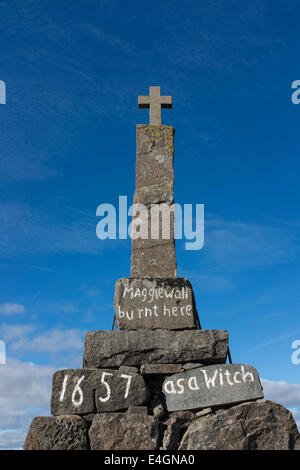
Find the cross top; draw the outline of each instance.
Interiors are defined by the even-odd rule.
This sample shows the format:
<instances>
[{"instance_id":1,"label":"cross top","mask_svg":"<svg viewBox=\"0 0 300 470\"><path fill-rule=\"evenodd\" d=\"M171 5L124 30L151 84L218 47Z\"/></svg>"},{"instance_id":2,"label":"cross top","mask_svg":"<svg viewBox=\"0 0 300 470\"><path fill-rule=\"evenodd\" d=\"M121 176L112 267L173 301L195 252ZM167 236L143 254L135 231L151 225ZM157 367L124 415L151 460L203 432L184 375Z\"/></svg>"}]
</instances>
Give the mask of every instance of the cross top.
<instances>
[{"instance_id":1,"label":"cross top","mask_svg":"<svg viewBox=\"0 0 300 470\"><path fill-rule=\"evenodd\" d=\"M149 96L138 96L138 108L150 108L150 124L153 125L157 125L157 126L161 125L161 108L172 108L172 96L160 96L160 86L150 86Z\"/></svg>"}]
</instances>

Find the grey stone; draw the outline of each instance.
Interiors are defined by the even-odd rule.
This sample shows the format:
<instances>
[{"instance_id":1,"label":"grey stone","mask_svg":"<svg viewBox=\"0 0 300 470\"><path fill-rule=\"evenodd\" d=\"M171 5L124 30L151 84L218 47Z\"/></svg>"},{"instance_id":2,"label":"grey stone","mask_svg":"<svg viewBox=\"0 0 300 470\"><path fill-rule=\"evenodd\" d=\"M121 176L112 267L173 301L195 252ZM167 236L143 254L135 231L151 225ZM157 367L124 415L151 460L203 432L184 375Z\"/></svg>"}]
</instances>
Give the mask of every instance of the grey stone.
<instances>
[{"instance_id":1,"label":"grey stone","mask_svg":"<svg viewBox=\"0 0 300 470\"><path fill-rule=\"evenodd\" d=\"M175 450L177 449L180 442L181 432L182 420L175 417L173 417L169 419L167 428L164 433L163 440L162 450Z\"/></svg>"},{"instance_id":2,"label":"grey stone","mask_svg":"<svg viewBox=\"0 0 300 470\"><path fill-rule=\"evenodd\" d=\"M181 372L182 370L181 364L142 364L140 369L140 373L143 375L170 375Z\"/></svg>"},{"instance_id":3,"label":"grey stone","mask_svg":"<svg viewBox=\"0 0 300 470\"><path fill-rule=\"evenodd\" d=\"M161 126L161 108L172 108L172 96L161 96L160 91L160 86L149 86L149 96L138 96L138 108L149 108L149 118L150 124L157 126Z\"/></svg>"},{"instance_id":4,"label":"grey stone","mask_svg":"<svg viewBox=\"0 0 300 470\"><path fill-rule=\"evenodd\" d=\"M204 365L200 363L187 363L182 365L183 370L189 370L201 367L202 366Z\"/></svg>"},{"instance_id":5,"label":"grey stone","mask_svg":"<svg viewBox=\"0 0 300 470\"><path fill-rule=\"evenodd\" d=\"M89 450L89 445L88 434L86 421L82 418L78 416L61 416L59 417L37 417L32 420L23 448L26 450Z\"/></svg>"},{"instance_id":6,"label":"grey stone","mask_svg":"<svg viewBox=\"0 0 300 470\"><path fill-rule=\"evenodd\" d=\"M143 205L142 212L134 212L132 221L135 235L132 240L131 277L138 278L150 277L165 278L177 277L177 267L175 251L173 202L174 198L174 172L173 168L174 148L174 128L167 126L137 125L137 134L136 175L136 189L134 197L134 211L140 209L136 205ZM161 223L153 218L153 214L149 217L150 206L155 211L160 211L170 217L170 229L168 234L161 232ZM157 235L153 235L151 229L157 228ZM142 217L148 214L147 221ZM165 231L166 223L163 225Z\"/></svg>"},{"instance_id":7,"label":"grey stone","mask_svg":"<svg viewBox=\"0 0 300 470\"><path fill-rule=\"evenodd\" d=\"M149 125L137 125L136 141L137 145L136 156L136 189L139 189L164 183L173 184L174 178L173 159L174 161L174 138L175 130L173 127L164 125L158 127ZM156 191L152 200L148 197L148 204L155 203Z\"/></svg>"},{"instance_id":8,"label":"grey stone","mask_svg":"<svg viewBox=\"0 0 300 470\"><path fill-rule=\"evenodd\" d=\"M170 413L169 418L164 424L168 425L171 418L176 418L181 421L183 425L190 422L194 417L195 416L194 412L188 410L184 410L182 411L178 411Z\"/></svg>"},{"instance_id":9,"label":"grey stone","mask_svg":"<svg viewBox=\"0 0 300 470\"><path fill-rule=\"evenodd\" d=\"M156 405L153 409L153 416L159 420L162 420L164 418L165 414L165 410L163 404L159 403L161 404Z\"/></svg>"},{"instance_id":10,"label":"grey stone","mask_svg":"<svg viewBox=\"0 0 300 470\"><path fill-rule=\"evenodd\" d=\"M135 191L133 203L136 204L142 204L147 207L151 206L153 204L157 204L164 203L173 204L174 200L174 185L173 180L169 180L171 181L167 181L157 184L155 184L140 188Z\"/></svg>"},{"instance_id":11,"label":"grey stone","mask_svg":"<svg viewBox=\"0 0 300 470\"><path fill-rule=\"evenodd\" d=\"M183 437L179 447L180 450L293 450L295 442L299 439L299 435L296 424L290 412L280 405L270 401L257 401L245 403L201 417L191 423Z\"/></svg>"},{"instance_id":12,"label":"grey stone","mask_svg":"<svg viewBox=\"0 0 300 470\"><path fill-rule=\"evenodd\" d=\"M195 302L192 286L188 280L184 278L164 279L159 278L153 279L143 279L121 278L116 283L114 301L114 307L116 314L117 327L120 329L143 329L152 328L180 330L187 329L196 329L197 312Z\"/></svg>"},{"instance_id":13,"label":"grey stone","mask_svg":"<svg viewBox=\"0 0 300 470\"><path fill-rule=\"evenodd\" d=\"M148 207L138 203L134 206L134 214L132 218L132 227L131 238L132 250L145 249L166 244L171 241L173 242L175 238L175 205L164 202L159 203L161 204L152 204Z\"/></svg>"},{"instance_id":14,"label":"grey stone","mask_svg":"<svg viewBox=\"0 0 300 470\"><path fill-rule=\"evenodd\" d=\"M175 240L166 240L164 243L147 248L138 249L132 250L131 265L131 278L143 278L147 277L152 278L173 278L177 277L177 265L175 255Z\"/></svg>"},{"instance_id":15,"label":"grey stone","mask_svg":"<svg viewBox=\"0 0 300 470\"><path fill-rule=\"evenodd\" d=\"M137 414L105 413L96 416L89 431L91 450L158 450L160 433L158 421L152 416L146 416Z\"/></svg>"},{"instance_id":16,"label":"grey stone","mask_svg":"<svg viewBox=\"0 0 300 470\"><path fill-rule=\"evenodd\" d=\"M78 414L87 414L91 413L113 411L127 408L131 405L142 405L147 402L150 395L144 378L137 374L123 373L117 370L83 369L69 369L57 371L53 377L53 381L51 403L51 411L53 415Z\"/></svg>"},{"instance_id":17,"label":"grey stone","mask_svg":"<svg viewBox=\"0 0 300 470\"><path fill-rule=\"evenodd\" d=\"M163 390L166 400L167 411L185 410L232 404L255 399L263 398L263 393L259 377L256 369L251 366L240 364L231 364L221 365L219 364L195 369L169 377L164 381Z\"/></svg>"},{"instance_id":18,"label":"grey stone","mask_svg":"<svg viewBox=\"0 0 300 470\"><path fill-rule=\"evenodd\" d=\"M147 406L129 406L127 412L127 413L131 414L135 414L148 415L148 410Z\"/></svg>"},{"instance_id":19,"label":"grey stone","mask_svg":"<svg viewBox=\"0 0 300 470\"><path fill-rule=\"evenodd\" d=\"M208 414L212 413L212 408L205 408L199 411L195 414L195 417L199 417L204 416Z\"/></svg>"},{"instance_id":20,"label":"grey stone","mask_svg":"<svg viewBox=\"0 0 300 470\"><path fill-rule=\"evenodd\" d=\"M225 330L187 330L183 331L161 330L149 330L92 331L87 333L85 337L84 356L84 362L87 367L107 368L114 367L118 367L122 365L138 366L142 364L157 363L180 363L194 361L208 364L225 363L228 349L228 332Z\"/></svg>"},{"instance_id":21,"label":"grey stone","mask_svg":"<svg viewBox=\"0 0 300 470\"><path fill-rule=\"evenodd\" d=\"M120 366L119 368L119 372L132 374L136 374L139 373L139 369L137 367L131 366Z\"/></svg>"}]
</instances>

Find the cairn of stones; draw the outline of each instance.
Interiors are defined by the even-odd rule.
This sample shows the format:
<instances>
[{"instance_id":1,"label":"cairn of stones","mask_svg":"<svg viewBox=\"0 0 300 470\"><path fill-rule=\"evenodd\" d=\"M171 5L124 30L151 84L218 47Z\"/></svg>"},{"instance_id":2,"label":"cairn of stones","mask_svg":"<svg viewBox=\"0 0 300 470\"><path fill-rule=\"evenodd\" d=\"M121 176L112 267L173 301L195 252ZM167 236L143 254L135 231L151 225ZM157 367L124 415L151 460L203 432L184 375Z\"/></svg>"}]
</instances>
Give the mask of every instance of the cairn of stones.
<instances>
[{"instance_id":1,"label":"cairn of stones","mask_svg":"<svg viewBox=\"0 0 300 470\"><path fill-rule=\"evenodd\" d=\"M173 216L168 238L152 219L146 227L137 211L133 216L133 223L140 224L140 234L147 232L148 236L132 236L131 277L117 279L114 300L116 331L90 331L85 336L83 368L60 370L53 375L51 406L51 416L33 418L23 449L104 450L284 449L296 449L299 445L299 434L291 413L279 404L263 399L263 391L258 373L251 365L226 363L229 351L227 330L201 329L192 286L187 279L177 277ZM160 95L160 87L150 87L150 96L140 96L138 102L140 108L150 108L150 125L137 125L136 186L133 203L152 214L157 211L173 214L174 194L174 128L161 123L161 108L172 108L172 97Z\"/></svg>"}]
</instances>

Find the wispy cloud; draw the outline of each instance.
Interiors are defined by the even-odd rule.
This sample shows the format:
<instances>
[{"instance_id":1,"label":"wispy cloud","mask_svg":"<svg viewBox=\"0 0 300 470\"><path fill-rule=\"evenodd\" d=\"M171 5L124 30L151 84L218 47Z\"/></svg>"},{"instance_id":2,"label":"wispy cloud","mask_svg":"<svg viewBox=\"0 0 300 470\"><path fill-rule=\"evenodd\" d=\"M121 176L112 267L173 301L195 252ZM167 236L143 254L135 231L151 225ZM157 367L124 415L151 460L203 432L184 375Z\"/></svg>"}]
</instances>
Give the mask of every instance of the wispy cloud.
<instances>
[{"instance_id":1,"label":"wispy cloud","mask_svg":"<svg viewBox=\"0 0 300 470\"><path fill-rule=\"evenodd\" d=\"M7 202L0 204L0 257L16 257L22 255L30 255L51 254L65 252L74 252L92 254L99 254L103 249L110 248L115 248L120 245L118 240L108 240L100 241L96 236L96 228L97 220L94 214L78 216L74 219L73 211L69 209L65 209L49 218L49 213L47 215L38 209L33 209L30 205Z\"/></svg>"},{"instance_id":2,"label":"wispy cloud","mask_svg":"<svg viewBox=\"0 0 300 470\"><path fill-rule=\"evenodd\" d=\"M8 316L17 314L21 314L25 313L25 306L21 304L6 302L7 303L0 304L0 314L6 315Z\"/></svg>"},{"instance_id":3,"label":"wispy cloud","mask_svg":"<svg viewBox=\"0 0 300 470\"><path fill-rule=\"evenodd\" d=\"M224 269L232 271L239 271L254 267L260 267L271 266L278 263L290 261L298 251L298 242L299 234L295 231L281 229L268 225L264 225L240 221L231 221L209 215L205 222L205 244L203 250L205 262L215 270L220 269Z\"/></svg>"}]
</instances>

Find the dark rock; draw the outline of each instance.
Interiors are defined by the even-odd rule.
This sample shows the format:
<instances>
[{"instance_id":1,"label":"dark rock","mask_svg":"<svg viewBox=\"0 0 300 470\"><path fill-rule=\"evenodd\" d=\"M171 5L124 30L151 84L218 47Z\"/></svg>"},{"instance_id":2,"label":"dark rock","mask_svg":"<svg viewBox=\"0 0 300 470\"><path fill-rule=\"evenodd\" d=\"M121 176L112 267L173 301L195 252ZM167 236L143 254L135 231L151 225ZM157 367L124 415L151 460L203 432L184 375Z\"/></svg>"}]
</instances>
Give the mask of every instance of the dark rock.
<instances>
[{"instance_id":1,"label":"dark rock","mask_svg":"<svg viewBox=\"0 0 300 470\"><path fill-rule=\"evenodd\" d=\"M183 364L182 367L183 370L189 370L193 369L198 368L204 365L205 364L197 363L185 363L187 364Z\"/></svg>"},{"instance_id":2,"label":"dark rock","mask_svg":"<svg viewBox=\"0 0 300 470\"><path fill-rule=\"evenodd\" d=\"M182 450L293 450L295 442L299 437L297 427L290 411L289 411L279 404L269 401L260 400L255 402L248 402L223 410L219 410L215 413L200 417L190 425L182 439L179 449Z\"/></svg>"},{"instance_id":3,"label":"dark rock","mask_svg":"<svg viewBox=\"0 0 300 470\"><path fill-rule=\"evenodd\" d=\"M127 412L127 413L132 414L137 414L146 415L148 414L148 410L147 406L129 406Z\"/></svg>"},{"instance_id":4,"label":"dark rock","mask_svg":"<svg viewBox=\"0 0 300 470\"><path fill-rule=\"evenodd\" d=\"M139 373L139 369L137 367L131 366L122 366L120 367L119 368L119 372L124 373L135 374Z\"/></svg>"},{"instance_id":5,"label":"dark rock","mask_svg":"<svg viewBox=\"0 0 300 470\"><path fill-rule=\"evenodd\" d=\"M256 369L251 366L240 364L230 364L222 365L218 364L194 369L168 377L164 382L162 390L165 396L168 411L172 411L205 408L213 406L228 405L260 398L264 397L259 377Z\"/></svg>"},{"instance_id":6,"label":"dark rock","mask_svg":"<svg viewBox=\"0 0 300 470\"><path fill-rule=\"evenodd\" d=\"M152 416L139 415L139 414L104 413L96 416L89 431L91 450L158 450L160 433L158 421Z\"/></svg>"},{"instance_id":7,"label":"dark rock","mask_svg":"<svg viewBox=\"0 0 300 470\"><path fill-rule=\"evenodd\" d=\"M118 329L145 329L143 328L180 330L187 329L196 329L197 313L192 286L188 280L184 278L164 279L143 279L121 278L116 282L114 304Z\"/></svg>"},{"instance_id":8,"label":"dark rock","mask_svg":"<svg viewBox=\"0 0 300 470\"><path fill-rule=\"evenodd\" d=\"M177 449L180 442L181 431L182 421L181 419L174 417L173 417L168 420L168 424L167 428L164 433L163 440L162 450L175 450Z\"/></svg>"},{"instance_id":9,"label":"dark rock","mask_svg":"<svg viewBox=\"0 0 300 470\"><path fill-rule=\"evenodd\" d=\"M151 375L149 376L156 375L170 375L178 373L182 371L182 369L181 364L142 364L140 370L141 375L146 375L144 376Z\"/></svg>"},{"instance_id":10,"label":"dark rock","mask_svg":"<svg viewBox=\"0 0 300 470\"><path fill-rule=\"evenodd\" d=\"M24 444L24 450L89 450L89 444L87 428L87 424L85 420L78 416L63 416L59 417L37 417L33 419Z\"/></svg>"},{"instance_id":11,"label":"dark rock","mask_svg":"<svg viewBox=\"0 0 300 470\"><path fill-rule=\"evenodd\" d=\"M171 413L170 412L169 418L164 424L168 425L169 424L169 420L173 418L176 418L182 422L183 424L188 423L194 418L195 414L191 411L186 410L184 411L178 411Z\"/></svg>"},{"instance_id":12,"label":"dark rock","mask_svg":"<svg viewBox=\"0 0 300 470\"><path fill-rule=\"evenodd\" d=\"M87 367L97 367L101 368L112 367L118 367L122 365L138 366L142 364L157 363L169 364L167 363L199 362L208 364L225 363L228 349L228 332L225 330L189 330L183 331L159 330L135 330L107 331L92 331L87 333L85 337L84 358L84 362Z\"/></svg>"},{"instance_id":13,"label":"dark rock","mask_svg":"<svg viewBox=\"0 0 300 470\"><path fill-rule=\"evenodd\" d=\"M112 411L124 409L131 405L142 405L147 402L150 395L147 385L143 377L137 374L133 374L123 373L117 370L81 369L69 369L57 371L53 377L53 381L51 403L51 411L53 415L78 414L86 414L98 412Z\"/></svg>"}]
</instances>

